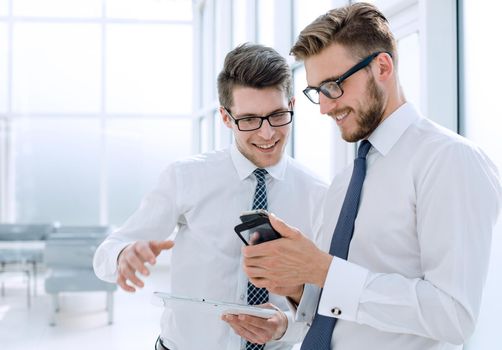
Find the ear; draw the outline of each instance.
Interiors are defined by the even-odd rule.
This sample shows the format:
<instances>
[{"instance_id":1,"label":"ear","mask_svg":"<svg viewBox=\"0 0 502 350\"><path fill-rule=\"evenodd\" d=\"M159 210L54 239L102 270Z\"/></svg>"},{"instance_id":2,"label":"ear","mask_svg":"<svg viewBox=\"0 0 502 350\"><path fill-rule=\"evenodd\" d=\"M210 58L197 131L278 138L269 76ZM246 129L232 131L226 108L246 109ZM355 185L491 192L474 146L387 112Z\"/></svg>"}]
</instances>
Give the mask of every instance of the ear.
<instances>
[{"instance_id":1,"label":"ear","mask_svg":"<svg viewBox=\"0 0 502 350\"><path fill-rule=\"evenodd\" d=\"M383 82L388 80L395 75L393 61L391 56L387 53L380 53L376 58L376 65L374 65L375 72L375 76L377 80Z\"/></svg>"},{"instance_id":2,"label":"ear","mask_svg":"<svg viewBox=\"0 0 502 350\"><path fill-rule=\"evenodd\" d=\"M228 128L232 129L232 125L233 121L231 119L228 115L224 108L225 107L220 106L219 108L219 112L222 119L222 121Z\"/></svg>"},{"instance_id":3,"label":"ear","mask_svg":"<svg viewBox=\"0 0 502 350\"><path fill-rule=\"evenodd\" d=\"M292 97L291 98L289 103L290 105L290 107L293 111L295 104L296 100L294 96Z\"/></svg>"}]
</instances>

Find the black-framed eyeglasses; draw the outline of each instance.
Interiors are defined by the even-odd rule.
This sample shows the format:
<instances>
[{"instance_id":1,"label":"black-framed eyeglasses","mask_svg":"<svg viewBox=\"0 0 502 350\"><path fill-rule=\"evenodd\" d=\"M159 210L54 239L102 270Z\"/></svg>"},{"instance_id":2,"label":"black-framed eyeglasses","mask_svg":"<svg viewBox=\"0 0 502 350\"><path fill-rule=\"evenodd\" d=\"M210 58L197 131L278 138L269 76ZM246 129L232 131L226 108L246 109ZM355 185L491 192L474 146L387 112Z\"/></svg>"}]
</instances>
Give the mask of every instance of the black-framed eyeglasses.
<instances>
[{"instance_id":1,"label":"black-framed eyeglasses","mask_svg":"<svg viewBox=\"0 0 502 350\"><path fill-rule=\"evenodd\" d=\"M261 128L263 121L267 120L271 127L279 127L284 126L292 122L294 113L292 110L279 111L271 113L267 115L262 117L256 116L248 116L244 115L237 118L235 118L227 108L223 107L225 111L232 119L237 126L240 131L253 131Z\"/></svg>"},{"instance_id":2,"label":"black-framed eyeglasses","mask_svg":"<svg viewBox=\"0 0 502 350\"><path fill-rule=\"evenodd\" d=\"M378 51L380 52L375 52L363 59L343 74L338 78L334 80L325 81L318 87L313 87L309 86L302 91L310 101L315 104L320 104L320 93L322 93L327 97L331 99L335 99L341 97L344 92L341 85L345 80L355 73L369 65L375 57L382 53L387 53L392 57L391 53L384 51Z\"/></svg>"}]
</instances>

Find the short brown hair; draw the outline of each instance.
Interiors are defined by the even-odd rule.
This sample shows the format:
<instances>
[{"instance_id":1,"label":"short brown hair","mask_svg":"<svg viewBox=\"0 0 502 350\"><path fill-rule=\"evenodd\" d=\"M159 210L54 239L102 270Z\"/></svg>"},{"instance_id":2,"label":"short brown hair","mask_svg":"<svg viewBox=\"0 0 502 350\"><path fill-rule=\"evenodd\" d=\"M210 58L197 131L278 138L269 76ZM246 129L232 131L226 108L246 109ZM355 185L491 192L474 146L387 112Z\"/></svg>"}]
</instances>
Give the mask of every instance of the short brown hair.
<instances>
[{"instance_id":1,"label":"short brown hair","mask_svg":"<svg viewBox=\"0 0 502 350\"><path fill-rule=\"evenodd\" d=\"M284 57L272 48L257 44L245 43L235 48L227 54L224 62L224 66L218 77L217 82L220 105L229 108L233 105L233 90L234 86L240 86L260 89L270 87L275 87L284 92L289 100L292 96L292 76L290 68Z\"/></svg>"},{"instance_id":2,"label":"short brown hair","mask_svg":"<svg viewBox=\"0 0 502 350\"><path fill-rule=\"evenodd\" d=\"M358 3L344 7L334 9L319 17L306 27L300 34L296 42L289 53L299 60L304 60L309 57L318 54L325 48L334 43L339 44L350 50L355 57L361 59L374 52L383 51L388 52L392 55L395 65L397 65L397 55L396 42L394 37L390 30L387 19L374 5L366 3Z\"/></svg>"}]
</instances>

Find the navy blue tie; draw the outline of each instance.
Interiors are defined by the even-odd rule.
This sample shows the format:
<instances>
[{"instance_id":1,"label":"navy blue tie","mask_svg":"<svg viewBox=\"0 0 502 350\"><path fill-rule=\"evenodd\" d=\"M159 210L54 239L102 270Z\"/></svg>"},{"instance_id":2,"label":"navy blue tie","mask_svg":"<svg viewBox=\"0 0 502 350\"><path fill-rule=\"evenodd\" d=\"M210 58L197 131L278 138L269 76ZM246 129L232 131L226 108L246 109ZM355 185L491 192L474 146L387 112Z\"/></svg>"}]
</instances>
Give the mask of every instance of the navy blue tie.
<instances>
[{"instance_id":1,"label":"navy blue tie","mask_svg":"<svg viewBox=\"0 0 502 350\"><path fill-rule=\"evenodd\" d=\"M358 210L361 191L366 173L366 156L372 144L367 140L363 140L360 145L358 151L358 155L354 162L353 170L349 185L332 238L329 253L342 259L347 259L350 243L354 229L354 225ZM331 349L331 339L337 318L324 316L316 313L312 324L301 346L301 350L327 350Z\"/></svg>"},{"instance_id":2,"label":"navy blue tie","mask_svg":"<svg viewBox=\"0 0 502 350\"><path fill-rule=\"evenodd\" d=\"M265 180L265 176L268 172L264 169L258 168L253 172L257 180L257 184L254 196L252 209L267 209L267 194ZM268 291L264 288L258 288L248 281L247 296L247 301L249 305L254 305L261 304L265 303L269 301L269 296ZM246 342L246 350L262 350L265 346L263 345Z\"/></svg>"}]
</instances>

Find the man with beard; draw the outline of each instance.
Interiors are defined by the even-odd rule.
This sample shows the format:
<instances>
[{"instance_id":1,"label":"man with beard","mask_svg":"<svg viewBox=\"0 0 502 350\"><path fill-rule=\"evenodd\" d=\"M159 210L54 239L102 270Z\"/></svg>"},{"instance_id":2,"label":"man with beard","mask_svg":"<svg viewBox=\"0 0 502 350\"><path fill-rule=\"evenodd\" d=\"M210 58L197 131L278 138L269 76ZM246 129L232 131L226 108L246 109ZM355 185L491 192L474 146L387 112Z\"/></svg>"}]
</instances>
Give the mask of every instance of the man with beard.
<instances>
[{"instance_id":1,"label":"man with beard","mask_svg":"<svg viewBox=\"0 0 502 350\"><path fill-rule=\"evenodd\" d=\"M492 233L500 209L501 187L496 168L483 152L469 141L423 117L405 98L398 79L396 43L386 19L373 5L359 3L323 14L302 31L291 52L299 60L304 61L308 85L304 92L311 102L320 105L320 111L332 117L339 127L344 141L360 143L353 169L348 168L335 177L328 192L323 215L323 224L318 236L319 248L297 229L272 215L271 223L284 238L243 249L245 272L254 284L289 297L292 309L296 311L296 320L310 322L311 326L302 344L301 350L360 350L375 349L398 350L444 350L459 349L475 328L488 266ZM262 332L244 317L227 320L237 333L249 339L265 340Z\"/></svg>"}]
</instances>

